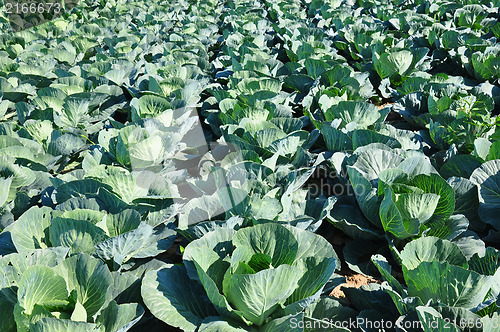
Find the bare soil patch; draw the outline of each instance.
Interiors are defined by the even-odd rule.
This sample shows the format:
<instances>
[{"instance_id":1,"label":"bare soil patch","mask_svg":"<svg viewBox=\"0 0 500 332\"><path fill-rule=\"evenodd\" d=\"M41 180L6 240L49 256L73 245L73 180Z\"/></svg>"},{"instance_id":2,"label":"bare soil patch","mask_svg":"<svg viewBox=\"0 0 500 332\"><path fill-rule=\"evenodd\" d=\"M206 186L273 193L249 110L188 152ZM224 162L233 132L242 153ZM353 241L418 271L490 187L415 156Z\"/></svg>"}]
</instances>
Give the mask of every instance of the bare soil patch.
<instances>
[{"instance_id":1,"label":"bare soil patch","mask_svg":"<svg viewBox=\"0 0 500 332\"><path fill-rule=\"evenodd\" d=\"M354 274L346 276L346 283L341 284L334 288L329 295L333 297L345 299L345 294L341 289L342 287L351 288L359 288L364 285L369 285L367 284L376 283L380 285L381 281L366 276L361 274Z\"/></svg>"}]
</instances>

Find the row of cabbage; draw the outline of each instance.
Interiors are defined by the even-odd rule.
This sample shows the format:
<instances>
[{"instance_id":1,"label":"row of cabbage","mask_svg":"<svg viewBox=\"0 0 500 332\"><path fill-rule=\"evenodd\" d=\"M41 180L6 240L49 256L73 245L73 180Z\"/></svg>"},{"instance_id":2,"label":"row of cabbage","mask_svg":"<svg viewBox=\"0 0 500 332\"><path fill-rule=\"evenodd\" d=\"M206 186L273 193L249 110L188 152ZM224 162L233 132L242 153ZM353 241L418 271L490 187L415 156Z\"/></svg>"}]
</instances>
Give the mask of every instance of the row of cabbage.
<instances>
[{"instance_id":1,"label":"row of cabbage","mask_svg":"<svg viewBox=\"0 0 500 332\"><path fill-rule=\"evenodd\" d=\"M154 158L173 156L182 148L180 141L198 119L193 113L210 78L209 51L217 42L218 2L199 3L180 1L149 6L146 2L124 1L102 3L85 2L67 15L39 27L1 36L1 176L0 205L2 210L0 256L1 289L0 294L0 330L5 331L69 331L126 331L138 322L151 322L151 314L146 312L140 292L141 280L145 271L163 265L160 260L151 260L171 247L176 237L174 222L178 207L169 188L165 186L151 186L146 168L151 166Z\"/></svg>"},{"instance_id":2,"label":"row of cabbage","mask_svg":"<svg viewBox=\"0 0 500 332\"><path fill-rule=\"evenodd\" d=\"M232 181L231 190L235 200L241 195L245 197L229 208L224 215L214 216L218 221L198 224L180 232L192 240L183 252L184 267L173 265L147 273L143 282L142 291L146 304L153 314L171 325L186 330L250 330L271 331L292 329L303 330L303 325L320 318L324 310L333 306L342 314L355 314L351 309L342 307L335 300L324 297L341 278L333 273L340 268L340 262L331 245L322 237L314 233L335 202L333 197L313 197L303 186L319 164L318 155L308 151L320 135L318 130L307 131L308 117L297 117L293 108L296 92L282 90L282 82L290 73L278 58L281 50L264 5L254 1L228 1L221 19L224 42L213 63L216 69L214 86L207 90L210 94L200 110L214 133L221 141L235 145L240 152L245 173L244 181ZM222 195L211 198L206 211L215 206ZM206 294L206 301L200 301L200 294Z\"/></svg>"}]
</instances>

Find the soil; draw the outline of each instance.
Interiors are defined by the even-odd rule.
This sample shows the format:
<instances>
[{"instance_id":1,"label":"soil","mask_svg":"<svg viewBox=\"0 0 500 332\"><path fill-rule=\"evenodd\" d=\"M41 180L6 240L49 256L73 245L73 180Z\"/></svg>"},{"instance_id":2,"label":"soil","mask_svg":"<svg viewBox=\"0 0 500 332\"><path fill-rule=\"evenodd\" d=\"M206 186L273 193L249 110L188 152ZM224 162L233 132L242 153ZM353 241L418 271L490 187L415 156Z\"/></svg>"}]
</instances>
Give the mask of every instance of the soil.
<instances>
[{"instance_id":1,"label":"soil","mask_svg":"<svg viewBox=\"0 0 500 332\"><path fill-rule=\"evenodd\" d=\"M395 103L393 102L387 102L381 105L376 105L376 106L379 110L384 109L382 108L389 106L387 105L391 105Z\"/></svg>"},{"instance_id":2,"label":"soil","mask_svg":"<svg viewBox=\"0 0 500 332\"><path fill-rule=\"evenodd\" d=\"M359 288L363 285L367 285L373 283L381 284L381 281L365 276L361 274L354 274L346 276L346 283L341 284L336 287L332 291L329 295L337 298L345 299L345 294L341 289L342 287L351 288Z\"/></svg>"}]
</instances>

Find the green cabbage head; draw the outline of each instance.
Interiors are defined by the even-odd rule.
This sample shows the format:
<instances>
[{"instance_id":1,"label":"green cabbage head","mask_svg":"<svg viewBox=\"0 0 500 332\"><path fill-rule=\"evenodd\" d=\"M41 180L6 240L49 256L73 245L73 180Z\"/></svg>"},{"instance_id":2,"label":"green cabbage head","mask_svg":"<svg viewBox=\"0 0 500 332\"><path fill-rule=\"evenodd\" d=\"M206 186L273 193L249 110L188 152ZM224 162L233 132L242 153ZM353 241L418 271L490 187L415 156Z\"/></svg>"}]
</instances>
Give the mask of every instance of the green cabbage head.
<instances>
[{"instance_id":1,"label":"green cabbage head","mask_svg":"<svg viewBox=\"0 0 500 332\"><path fill-rule=\"evenodd\" d=\"M244 228L237 231L221 228L206 234L201 238L192 242L186 247L183 258L185 267L177 265L167 265L162 269L148 272L143 281L142 292L145 303L154 315L169 324L187 330L193 330L209 321L217 320L246 326L263 327L267 324L273 325L281 318L299 314L318 299L325 285L340 265L337 255L331 245L322 237L311 232L294 227L273 223L267 223Z\"/></svg>"}]
</instances>

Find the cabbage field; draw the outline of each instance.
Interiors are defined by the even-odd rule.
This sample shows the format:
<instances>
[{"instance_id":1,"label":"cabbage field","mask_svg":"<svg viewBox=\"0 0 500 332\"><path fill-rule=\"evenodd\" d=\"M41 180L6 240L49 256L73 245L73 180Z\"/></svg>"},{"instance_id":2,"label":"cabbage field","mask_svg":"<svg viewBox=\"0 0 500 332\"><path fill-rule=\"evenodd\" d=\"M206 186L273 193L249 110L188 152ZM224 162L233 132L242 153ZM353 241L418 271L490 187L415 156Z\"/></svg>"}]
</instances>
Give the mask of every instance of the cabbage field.
<instances>
[{"instance_id":1,"label":"cabbage field","mask_svg":"<svg viewBox=\"0 0 500 332\"><path fill-rule=\"evenodd\" d=\"M0 332L247 331L500 331L500 0L87 0L63 2L4 0L0 20Z\"/></svg>"}]
</instances>

